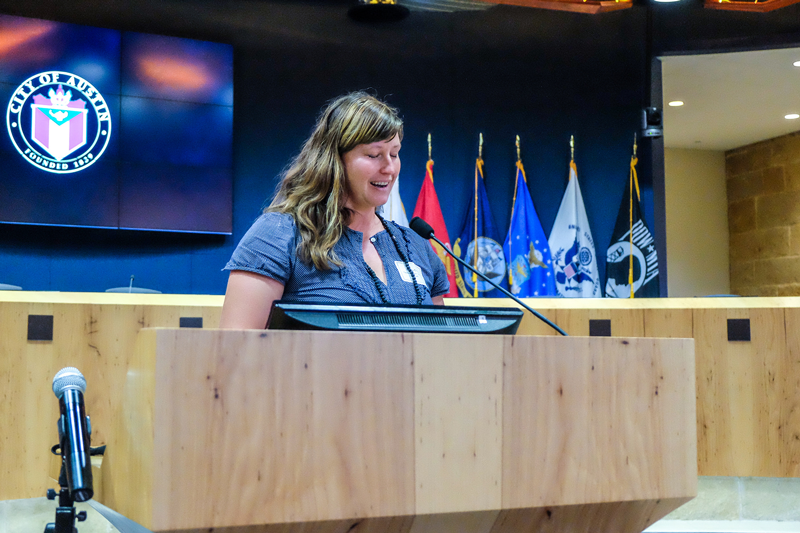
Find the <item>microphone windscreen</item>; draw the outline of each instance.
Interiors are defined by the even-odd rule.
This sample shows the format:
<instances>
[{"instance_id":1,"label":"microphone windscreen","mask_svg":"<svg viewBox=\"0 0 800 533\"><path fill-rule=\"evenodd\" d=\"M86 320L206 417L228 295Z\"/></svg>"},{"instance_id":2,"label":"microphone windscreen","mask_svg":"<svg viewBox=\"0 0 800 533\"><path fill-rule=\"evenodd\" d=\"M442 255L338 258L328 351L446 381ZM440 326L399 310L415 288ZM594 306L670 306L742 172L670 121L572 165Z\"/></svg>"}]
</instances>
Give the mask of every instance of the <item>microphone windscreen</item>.
<instances>
[{"instance_id":1,"label":"microphone windscreen","mask_svg":"<svg viewBox=\"0 0 800 533\"><path fill-rule=\"evenodd\" d=\"M76 389L83 393L86 391L86 381L84 377L78 369L73 367L65 367L58 372L54 377L52 387L56 397L60 398L67 389Z\"/></svg>"},{"instance_id":2,"label":"microphone windscreen","mask_svg":"<svg viewBox=\"0 0 800 533\"><path fill-rule=\"evenodd\" d=\"M434 230L426 221L419 217L413 217L408 226L419 235L424 238L428 240L434 235Z\"/></svg>"}]
</instances>

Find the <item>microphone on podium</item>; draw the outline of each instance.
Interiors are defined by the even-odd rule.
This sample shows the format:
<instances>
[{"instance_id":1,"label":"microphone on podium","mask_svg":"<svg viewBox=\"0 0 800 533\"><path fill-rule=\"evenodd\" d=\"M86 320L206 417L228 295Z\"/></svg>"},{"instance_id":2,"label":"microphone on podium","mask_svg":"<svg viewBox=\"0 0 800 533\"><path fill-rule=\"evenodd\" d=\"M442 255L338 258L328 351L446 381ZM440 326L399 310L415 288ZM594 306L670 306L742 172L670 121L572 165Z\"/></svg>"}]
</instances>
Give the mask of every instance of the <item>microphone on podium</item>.
<instances>
[{"instance_id":1,"label":"microphone on podium","mask_svg":"<svg viewBox=\"0 0 800 533\"><path fill-rule=\"evenodd\" d=\"M83 395L86 389L86 380L78 369L71 367L65 367L54 376L52 388L59 401L61 415L59 420L58 429L63 466L65 470L69 493L73 501L84 502L90 500L93 496L93 484L90 453L90 432L89 421L86 415Z\"/></svg>"},{"instance_id":2,"label":"microphone on podium","mask_svg":"<svg viewBox=\"0 0 800 533\"><path fill-rule=\"evenodd\" d=\"M424 220L419 217L415 217L409 222L409 227L419 235L427 240L432 240L439 244L445 251L449 255L462 265L477 275L517 303L525 309L554 329L563 336L569 336L566 332L554 323L524 303L518 298L505 289L495 283L486 276L479 272L465 261L456 255L435 236L433 228Z\"/></svg>"}]
</instances>

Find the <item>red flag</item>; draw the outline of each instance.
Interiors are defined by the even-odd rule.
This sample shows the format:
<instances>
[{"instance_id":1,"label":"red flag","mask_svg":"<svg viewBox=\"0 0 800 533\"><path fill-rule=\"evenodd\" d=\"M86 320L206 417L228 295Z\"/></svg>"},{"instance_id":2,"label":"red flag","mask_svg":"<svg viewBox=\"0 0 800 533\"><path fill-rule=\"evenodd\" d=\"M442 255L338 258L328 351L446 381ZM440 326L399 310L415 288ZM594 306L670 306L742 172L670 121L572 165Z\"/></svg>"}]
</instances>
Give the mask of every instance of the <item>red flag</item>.
<instances>
[{"instance_id":1,"label":"red flag","mask_svg":"<svg viewBox=\"0 0 800 533\"><path fill-rule=\"evenodd\" d=\"M431 225L437 238L443 242L451 250L451 245L433 182L433 160L428 160L426 167L426 175L417 200L413 216L421 218ZM445 265L450 286L450 290L444 297L458 297L458 290L455 277L455 260L445 253L437 243L431 241L431 245L436 253Z\"/></svg>"}]
</instances>

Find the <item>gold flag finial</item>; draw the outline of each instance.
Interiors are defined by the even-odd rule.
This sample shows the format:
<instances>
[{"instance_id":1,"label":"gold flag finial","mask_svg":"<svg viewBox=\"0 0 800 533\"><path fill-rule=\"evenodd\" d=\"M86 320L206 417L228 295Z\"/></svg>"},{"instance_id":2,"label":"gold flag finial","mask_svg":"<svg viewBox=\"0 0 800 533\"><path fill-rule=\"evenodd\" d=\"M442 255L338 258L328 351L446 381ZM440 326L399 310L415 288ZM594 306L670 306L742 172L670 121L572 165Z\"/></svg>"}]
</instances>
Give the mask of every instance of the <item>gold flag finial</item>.
<instances>
[{"instance_id":1,"label":"gold flag finial","mask_svg":"<svg viewBox=\"0 0 800 533\"><path fill-rule=\"evenodd\" d=\"M479 133L479 158L482 159L483 140L483 136L482 133Z\"/></svg>"},{"instance_id":2,"label":"gold flag finial","mask_svg":"<svg viewBox=\"0 0 800 533\"><path fill-rule=\"evenodd\" d=\"M429 133L427 137L428 146L428 150L429 160L433 159L432 158L432 147L431 134Z\"/></svg>"},{"instance_id":3,"label":"gold flag finial","mask_svg":"<svg viewBox=\"0 0 800 533\"><path fill-rule=\"evenodd\" d=\"M520 149L520 139L519 135L516 135L516 145L517 157L517 161L519 161L521 160Z\"/></svg>"},{"instance_id":4,"label":"gold flag finial","mask_svg":"<svg viewBox=\"0 0 800 533\"><path fill-rule=\"evenodd\" d=\"M571 160L574 160L574 135L571 135L570 141L571 155Z\"/></svg>"},{"instance_id":5,"label":"gold flag finial","mask_svg":"<svg viewBox=\"0 0 800 533\"><path fill-rule=\"evenodd\" d=\"M635 157L637 154L637 135L635 131L634 135L633 154Z\"/></svg>"}]
</instances>

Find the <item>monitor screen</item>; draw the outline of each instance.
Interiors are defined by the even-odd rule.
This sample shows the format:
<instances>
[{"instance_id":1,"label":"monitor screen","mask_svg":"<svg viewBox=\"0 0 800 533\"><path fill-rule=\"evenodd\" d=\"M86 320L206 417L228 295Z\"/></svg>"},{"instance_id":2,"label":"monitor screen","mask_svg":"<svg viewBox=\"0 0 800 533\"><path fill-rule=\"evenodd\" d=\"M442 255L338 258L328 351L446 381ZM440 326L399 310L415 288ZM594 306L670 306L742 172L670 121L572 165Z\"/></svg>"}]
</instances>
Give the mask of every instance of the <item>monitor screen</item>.
<instances>
[{"instance_id":1,"label":"monitor screen","mask_svg":"<svg viewBox=\"0 0 800 533\"><path fill-rule=\"evenodd\" d=\"M231 234L232 226L233 49L231 45L130 32L125 32L0 14L0 100L4 112L5 130L0 136L0 165L3 171L0 187L0 223L53 225Z\"/></svg>"},{"instance_id":2,"label":"monitor screen","mask_svg":"<svg viewBox=\"0 0 800 533\"><path fill-rule=\"evenodd\" d=\"M333 330L389 332L448 333L502 334L515 335L524 312L516 308L481 308L446 306L404 306L389 304L344 304L304 303L275 301L272 308L266 329L321 330Z\"/></svg>"}]
</instances>

